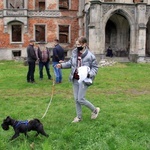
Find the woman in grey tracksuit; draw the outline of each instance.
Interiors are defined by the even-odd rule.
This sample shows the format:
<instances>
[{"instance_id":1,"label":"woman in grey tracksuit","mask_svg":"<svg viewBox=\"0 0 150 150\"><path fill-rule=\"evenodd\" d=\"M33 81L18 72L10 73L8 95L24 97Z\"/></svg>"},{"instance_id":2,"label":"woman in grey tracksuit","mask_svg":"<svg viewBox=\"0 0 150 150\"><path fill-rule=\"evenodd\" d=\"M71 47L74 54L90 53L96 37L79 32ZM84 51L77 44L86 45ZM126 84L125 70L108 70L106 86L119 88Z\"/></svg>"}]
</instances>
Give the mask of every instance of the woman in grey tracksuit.
<instances>
[{"instance_id":1,"label":"woman in grey tracksuit","mask_svg":"<svg viewBox=\"0 0 150 150\"><path fill-rule=\"evenodd\" d=\"M89 67L90 69L90 70L87 75L87 77L92 79L92 81L97 73L98 69L98 67L97 62L95 57L94 54L91 53L87 46L87 41L85 37L78 37L80 38L76 41L76 45L77 47L72 51L72 55L69 61L62 63L57 65L58 68L71 68L71 71L69 79L73 82L73 87L74 95L76 106L76 113L77 115L72 122L78 122L82 120L82 110L81 105L84 105L89 108L92 112L91 120L92 119L96 119L100 110L100 108L99 107L95 107L92 103L85 99L85 94L87 89L89 85L82 81L81 83L78 82L79 78L78 71L78 67L85 66Z\"/></svg>"}]
</instances>

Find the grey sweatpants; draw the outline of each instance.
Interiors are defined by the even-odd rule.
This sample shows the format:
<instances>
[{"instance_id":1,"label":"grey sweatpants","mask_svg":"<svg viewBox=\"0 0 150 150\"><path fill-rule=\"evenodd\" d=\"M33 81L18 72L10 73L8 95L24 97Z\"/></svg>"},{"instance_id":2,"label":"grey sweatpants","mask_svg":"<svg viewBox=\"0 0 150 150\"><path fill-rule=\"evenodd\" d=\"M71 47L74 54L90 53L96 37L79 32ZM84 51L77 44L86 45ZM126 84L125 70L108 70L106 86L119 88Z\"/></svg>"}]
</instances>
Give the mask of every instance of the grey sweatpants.
<instances>
[{"instance_id":1,"label":"grey sweatpants","mask_svg":"<svg viewBox=\"0 0 150 150\"><path fill-rule=\"evenodd\" d=\"M95 107L92 103L85 99L85 96L88 86L86 86L82 81L79 85L78 80L74 79L73 82L73 87L74 97L76 105L76 113L78 118L82 118L82 110L81 105L84 105L88 108L93 112L96 108Z\"/></svg>"}]
</instances>

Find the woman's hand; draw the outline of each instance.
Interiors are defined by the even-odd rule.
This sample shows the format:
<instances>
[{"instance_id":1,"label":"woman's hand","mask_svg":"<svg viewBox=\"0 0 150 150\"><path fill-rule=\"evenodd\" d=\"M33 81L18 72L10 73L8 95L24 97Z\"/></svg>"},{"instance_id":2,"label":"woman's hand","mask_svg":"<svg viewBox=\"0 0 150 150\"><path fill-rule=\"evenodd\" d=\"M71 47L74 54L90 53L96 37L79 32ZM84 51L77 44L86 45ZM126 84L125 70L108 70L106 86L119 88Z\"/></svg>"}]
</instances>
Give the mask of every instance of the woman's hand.
<instances>
[{"instance_id":1,"label":"woman's hand","mask_svg":"<svg viewBox=\"0 0 150 150\"><path fill-rule=\"evenodd\" d=\"M63 66L61 64L57 64L56 66L57 68L61 68Z\"/></svg>"},{"instance_id":2,"label":"woman's hand","mask_svg":"<svg viewBox=\"0 0 150 150\"><path fill-rule=\"evenodd\" d=\"M59 63L63 63L65 61L61 60L60 59Z\"/></svg>"}]
</instances>

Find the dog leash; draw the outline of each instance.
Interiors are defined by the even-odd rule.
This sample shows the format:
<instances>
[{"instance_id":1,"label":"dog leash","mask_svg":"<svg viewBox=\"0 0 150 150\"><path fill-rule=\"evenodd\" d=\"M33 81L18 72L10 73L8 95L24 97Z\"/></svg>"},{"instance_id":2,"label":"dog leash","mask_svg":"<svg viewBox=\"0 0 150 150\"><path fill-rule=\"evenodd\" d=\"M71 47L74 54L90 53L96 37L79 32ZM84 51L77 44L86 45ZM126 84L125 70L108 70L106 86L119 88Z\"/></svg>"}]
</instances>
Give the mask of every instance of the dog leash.
<instances>
[{"instance_id":1,"label":"dog leash","mask_svg":"<svg viewBox=\"0 0 150 150\"><path fill-rule=\"evenodd\" d=\"M54 93L55 81L54 76L53 79L53 83L52 88L51 97L46 110L41 119L43 119L46 115L51 104L53 97Z\"/></svg>"}]
</instances>

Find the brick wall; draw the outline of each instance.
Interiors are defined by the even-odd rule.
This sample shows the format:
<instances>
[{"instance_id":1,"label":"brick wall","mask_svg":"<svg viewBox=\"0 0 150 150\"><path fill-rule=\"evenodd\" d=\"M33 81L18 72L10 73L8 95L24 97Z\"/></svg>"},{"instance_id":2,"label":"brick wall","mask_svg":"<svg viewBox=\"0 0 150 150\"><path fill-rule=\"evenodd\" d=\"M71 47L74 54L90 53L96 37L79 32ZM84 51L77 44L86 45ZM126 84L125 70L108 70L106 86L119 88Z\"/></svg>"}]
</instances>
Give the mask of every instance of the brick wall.
<instances>
[{"instance_id":1,"label":"brick wall","mask_svg":"<svg viewBox=\"0 0 150 150\"><path fill-rule=\"evenodd\" d=\"M54 39L58 37L58 26L61 25L69 25L70 27L70 43L66 44L62 44L62 46L66 49L72 49L73 45L74 47L75 40L79 35L78 36L79 25L77 16L78 10L78 0L72 0L70 5L71 5L70 9L68 10L59 10L58 8L57 1L55 0L50 0L52 1L47 0L46 5L46 10L55 10L60 11L60 17L41 17L43 16L35 17L29 17L28 20L28 26L27 33L26 31L25 33L23 28L22 41L22 43L11 43L11 38L10 34L11 32L10 28L5 34L4 29L4 25L3 18L0 18L0 49L9 49L10 51L14 49L23 50L25 50L29 43L29 40L34 38L35 35L34 30L35 25L40 24L44 24L46 27L46 40L48 45L52 46ZM34 3L38 3L34 0L28 0L28 10L35 10L36 8ZM4 9L3 3L4 2L0 3L0 8L1 10ZM24 23L22 26L24 27Z\"/></svg>"},{"instance_id":2,"label":"brick wall","mask_svg":"<svg viewBox=\"0 0 150 150\"><path fill-rule=\"evenodd\" d=\"M4 7L3 2L4 1L0 2L0 9L1 11Z\"/></svg>"},{"instance_id":3,"label":"brick wall","mask_svg":"<svg viewBox=\"0 0 150 150\"><path fill-rule=\"evenodd\" d=\"M0 18L0 36L1 34L0 39L0 48L10 47L9 46L9 38L8 34L5 34L4 31L4 27L3 20L4 19Z\"/></svg>"}]
</instances>

